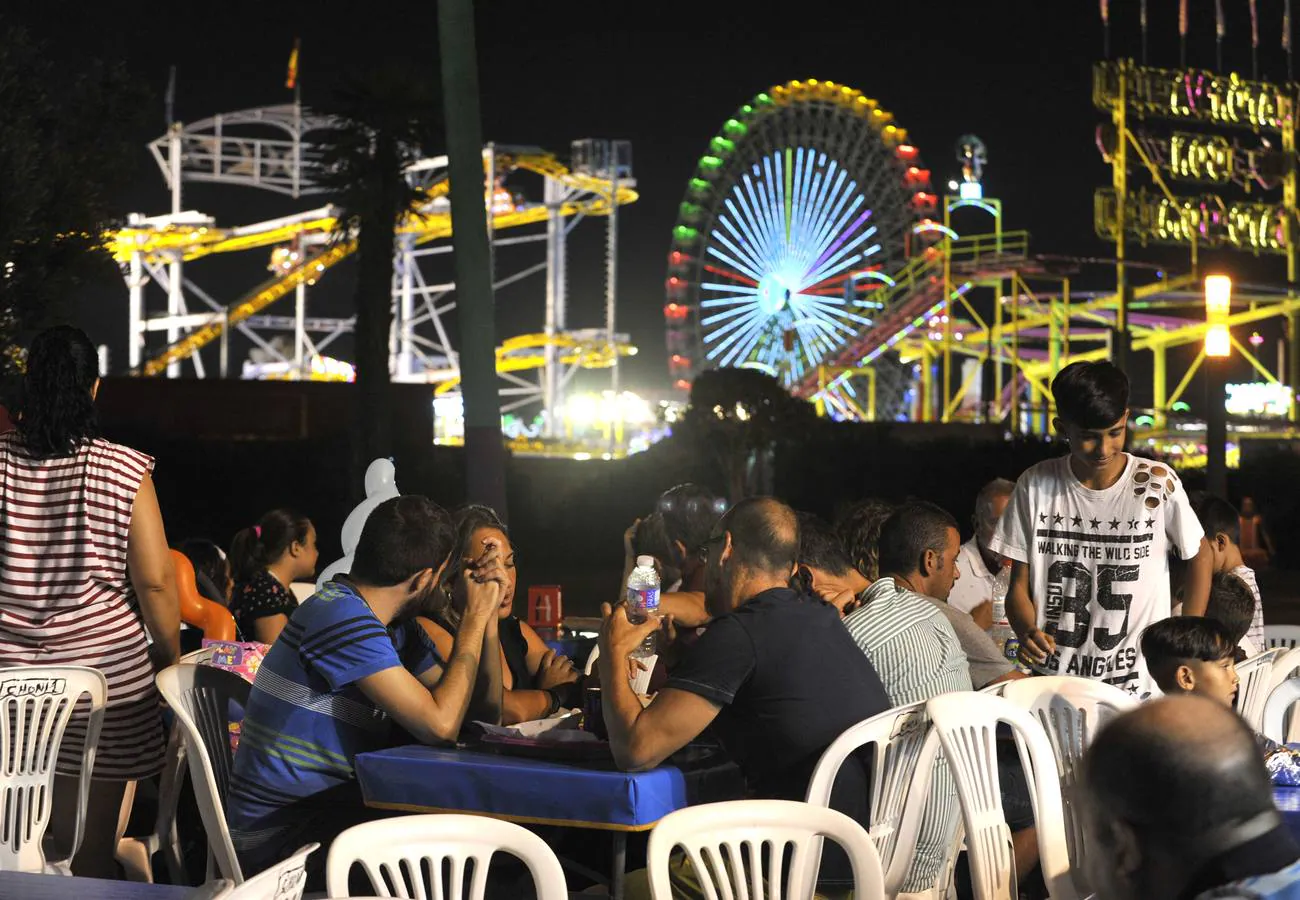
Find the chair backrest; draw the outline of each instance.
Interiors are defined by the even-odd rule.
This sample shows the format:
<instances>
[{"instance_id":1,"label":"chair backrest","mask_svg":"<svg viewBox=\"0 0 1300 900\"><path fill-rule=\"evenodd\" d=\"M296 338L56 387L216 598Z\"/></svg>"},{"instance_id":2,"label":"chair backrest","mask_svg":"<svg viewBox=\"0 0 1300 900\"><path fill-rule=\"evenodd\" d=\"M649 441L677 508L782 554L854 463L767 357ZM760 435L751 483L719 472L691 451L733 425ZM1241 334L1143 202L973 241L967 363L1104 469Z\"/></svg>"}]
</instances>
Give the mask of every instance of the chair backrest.
<instances>
[{"instance_id":1,"label":"chair backrest","mask_svg":"<svg viewBox=\"0 0 1300 900\"><path fill-rule=\"evenodd\" d=\"M652 830L647 851L647 867L652 900L672 900L668 859L676 847L683 847L708 900L801 900L812 895L806 893L809 873L816 869L820 856L820 838L829 838L844 848L853 869L855 900L876 900L885 897L880 861L869 835L849 817L830 809L809 804L778 800L743 800L687 807L667 815Z\"/></svg>"},{"instance_id":2,"label":"chair backrest","mask_svg":"<svg viewBox=\"0 0 1300 900\"><path fill-rule=\"evenodd\" d=\"M59 753L70 721L81 696L89 697L89 716L81 755L79 793L73 842L67 859L74 858L82 842L89 788L97 744L106 706L107 686L104 674L92 668L65 666L21 666L0 670L0 804L0 871L43 872L48 864L41 845L50 819L53 785Z\"/></svg>"},{"instance_id":3,"label":"chair backrest","mask_svg":"<svg viewBox=\"0 0 1300 900\"><path fill-rule=\"evenodd\" d=\"M1009 702L1027 711L1039 721L1045 731L1055 757L1064 811L1065 835L1076 886L1082 895L1091 893L1084 884L1083 862L1086 852L1078 786L1084 752L1103 725L1120 714L1138 706L1140 702L1125 691L1099 681L1069 676L1048 676L1023 679L1010 683L1002 696Z\"/></svg>"},{"instance_id":4,"label":"chair backrest","mask_svg":"<svg viewBox=\"0 0 1300 900\"><path fill-rule=\"evenodd\" d=\"M929 794L929 783L938 746L937 737L931 732L923 701L892 709L853 725L828 746L820 758L809 782L807 803L829 808L833 784L844 761L861 748L872 747L871 769L868 773L870 795L869 832L883 868L886 895L894 897L900 890L913 858L923 810Z\"/></svg>"},{"instance_id":5,"label":"chair backrest","mask_svg":"<svg viewBox=\"0 0 1300 900\"><path fill-rule=\"evenodd\" d=\"M1262 715L1262 726L1261 731L1265 737L1280 743L1286 743L1288 738L1287 717L1296 702L1300 700L1300 678L1290 678L1275 686L1271 691L1266 701Z\"/></svg>"},{"instance_id":6,"label":"chair backrest","mask_svg":"<svg viewBox=\"0 0 1300 900\"><path fill-rule=\"evenodd\" d=\"M222 876L240 884L244 881L227 827L224 808L233 762L229 731L232 704L245 707L252 686L240 676L211 666L179 664L162 671L157 677L157 686L183 729L186 756L202 821L208 837L209 846Z\"/></svg>"},{"instance_id":7,"label":"chair backrest","mask_svg":"<svg viewBox=\"0 0 1300 900\"><path fill-rule=\"evenodd\" d=\"M953 692L936 697L927 702L927 710L955 779L963 817L975 900L1015 900L1016 890L1011 838L1001 800L997 750L997 729L1000 724L1008 725L1014 734L1033 804L1042 874L1052 900L1073 900L1080 896L1071 879L1059 779L1048 776L1057 770L1052 747L1038 719L1003 698L975 692Z\"/></svg>"},{"instance_id":8,"label":"chair backrest","mask_svg":"<svg viewBox=\"0 0 1300 900\"><path fill-rule=\"evenodd\" d=\"M374 893L383 897L453 900L483 900L490 861L497 851L508 853L523 861L533 877L537 900L569 900L563 869L553 851L540 837L516 824L485 817L449 814L404 816L368 822L343 831L330 846L326 869L327 894L336 897L349 896L349 876L354 864L360 864L370 880ZM425 882L430 876L440 881L432 886Z\"/></svg>"},{"instance_id":9,"label":"chair backrest","mask_svg":"<svg viewBox=\"0 0 1300 900\"><path fill-rule=\"evenodd\" d=\"M600 654L599 645L593 646L587 658L584 668L584 675L590 675L595 668Z\"/></svg>"},{"instance_id":10,"label":"chair backrest","mask_svg":"<svg viewBox=\"0 0 1300 900\"><path fill-rule=\"evenodd\" d=\"M1259 731L1262 724L1263 707L1267 700L1272 678L1274 662L1285 652L1282 648L1275 648L1263 652L1237 665L1236 668L1240 683L1237 701L1237 710L1239 714L1253 730Z\"/></svg>"},{"instance_id":11,"label":"chair backrest","mask_svg":"<svg viewBox=\"0 0 1300 900\"><path fill-rule=\"evenodd\" d=\"M1300 625L1269 625L1265 624L1264 629L1266 649L1282 648L1289 649L1300 646Z\"/></svg>"},{"instance_id":12,"label":"chair backrest","mask_svg":"<svg viewBox=\"0 0 1300 900\"><path fill-rule=\"evenodd\" d=\"M1008 686L1011 682L998 682L979 689L979 692L999 697L1003 696Z\"/></svg>"},{"instance_id":13,"label":"chair backrest","mask_svg":"<svg viewBox=\"0 0 1300 900\"><path fill-rule=\"evenodd\" d=\"M1285 649L1276 659L1273 665L1268 693L1269 698L1283 682L1300 675L1300 648ZM1283 742L1300 741L1300 716L1293 715L1289 709L1283 715L1282 734L1286 736ZM1261 718L1261 731L1265 720Z\"/></svg>"},{"instance_id":14,"label":"chair backrest","mask_svg":"<svg viewBox=\"0 0 1300 900\"><path fill-rule=\"evenodd\" d=\"M220 900L301 900L307 880L306 867L307 857L319 847L319 843L312 843L302 847L286 860L272 866L220 896Z\"/></svg>"}]
</instances>

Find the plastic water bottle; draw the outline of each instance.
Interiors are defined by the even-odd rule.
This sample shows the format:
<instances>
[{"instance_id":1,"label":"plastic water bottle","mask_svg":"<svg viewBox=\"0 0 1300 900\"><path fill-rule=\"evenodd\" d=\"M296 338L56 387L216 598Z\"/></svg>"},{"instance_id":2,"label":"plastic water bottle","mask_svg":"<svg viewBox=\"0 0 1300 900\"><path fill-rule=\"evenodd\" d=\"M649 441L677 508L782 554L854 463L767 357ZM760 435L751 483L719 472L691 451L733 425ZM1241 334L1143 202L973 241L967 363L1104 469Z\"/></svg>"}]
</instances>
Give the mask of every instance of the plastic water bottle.
<instances>
[{"instance_id":1,"label":"plastic water bottle","mask_svg":"<svg viewBox=\"0 0 1300 900\"><path fill-rule=\"evenodd\" d=\"M996 577L994 584L992 625L989 634L1007 659L1014 661L1018 658L1019 641L1009 622L1006 610L1006 598L1009 590L1010 574L1010 567L1003 567Z\"/></svg>"},{"instance_id":2,"label":"plastic water bottle","mask_svg":"<svg viewBox=\"0 0 1300 900\"><path fill-rule=\"evenodd\" d=\"M659 609L660 593L660 580L654 565L654 558L650 556L637 556L636 566L631 572L627 585L627 615L630 622L637 624L644 622L650 614L657 614ZM631 656L642 659L655 656L657 652L656 634L650 634Z\"/></svg>"}]
</instances>

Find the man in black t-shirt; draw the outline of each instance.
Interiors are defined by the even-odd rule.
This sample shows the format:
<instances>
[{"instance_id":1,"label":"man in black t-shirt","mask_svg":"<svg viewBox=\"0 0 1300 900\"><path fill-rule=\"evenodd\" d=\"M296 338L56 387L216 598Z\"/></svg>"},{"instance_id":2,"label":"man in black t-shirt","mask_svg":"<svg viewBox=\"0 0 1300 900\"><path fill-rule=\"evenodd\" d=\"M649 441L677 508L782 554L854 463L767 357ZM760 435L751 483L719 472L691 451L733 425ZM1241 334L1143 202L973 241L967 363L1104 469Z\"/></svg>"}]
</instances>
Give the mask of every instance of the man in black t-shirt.
<instances>
[{"instance_id":1,"label":"man in black t-shirt","mask_svg":"<svg viewBox=\"0 0 1300 900\"><path fill-rule=\"evenodd\" d=\"M709 727L742 770L752 797L803 800L813 768L825 748L848 727L890 708L888 697L873 667L846 631L834 607L789 588L799 548L798 522L792 509L772 498L754 498L740 502L721 519L706 542L705 598L712 622L650 705L643 708L627 681L627 657L660 624L655 619L636 626L629 623L624 609L606 610L599 659L605 721L616 763L625 770L644 770L658 765ZM856 758L850 757L837 780L830 805L867 825L866 776ZM848 879L847 857L828 851L822 870L826 882Z\"/></svg>"}]
</instances>

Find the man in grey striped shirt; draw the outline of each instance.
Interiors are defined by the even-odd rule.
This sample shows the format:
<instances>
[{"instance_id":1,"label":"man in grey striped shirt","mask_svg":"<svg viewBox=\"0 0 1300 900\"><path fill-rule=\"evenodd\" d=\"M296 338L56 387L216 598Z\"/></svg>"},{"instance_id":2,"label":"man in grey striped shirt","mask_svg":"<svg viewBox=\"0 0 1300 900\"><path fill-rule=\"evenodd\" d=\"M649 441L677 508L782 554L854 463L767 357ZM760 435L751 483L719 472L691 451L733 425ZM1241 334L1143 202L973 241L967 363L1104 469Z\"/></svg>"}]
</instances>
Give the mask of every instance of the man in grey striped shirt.
<instances>
[{"instance_id":1,"label":"man in grey striped shirt","mask_svg":"<svg viewBox=\"0 0 1300 900\"><path fill-rule=\"evenodd\" d=\"M956 560L961 543L956 521L947 512L928 502L908 502L893 513L882 528L879 546L880 578L859 595L860 607L845 619L845 626L878 673L894 706L926 701L943 693L972 690L967 660L957 636L941 610L927 598L945 600L957 576ZM934 887L953 848L959 812L955 784L945 760L937 760L932 787L912 867L902 889L909 893Z\"/></svg>"}]
</instances>

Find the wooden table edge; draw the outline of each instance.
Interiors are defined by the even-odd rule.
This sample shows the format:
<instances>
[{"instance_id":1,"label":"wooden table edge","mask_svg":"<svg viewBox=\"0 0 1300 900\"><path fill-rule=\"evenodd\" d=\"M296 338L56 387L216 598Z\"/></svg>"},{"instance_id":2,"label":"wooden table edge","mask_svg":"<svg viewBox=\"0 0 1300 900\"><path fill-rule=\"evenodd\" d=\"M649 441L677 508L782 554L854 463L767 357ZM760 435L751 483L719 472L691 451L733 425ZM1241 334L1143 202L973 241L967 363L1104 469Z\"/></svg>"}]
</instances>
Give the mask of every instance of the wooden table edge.
<instances>
[{"instance_id":1,"label":"wooden table edge","mask_svg":"<svg viewBox=\"0 0 1300 900\"><path fill-rule=\"evenodd\" d=\"M370 808L418 813L476 815L508 821L520 824L528 824L633 833L652 830L660 820L642 825L624 825L574 820L524 816L469 810L433 807L411 804L365 800L365 805Z\"/></svg>"}]
</instances>

